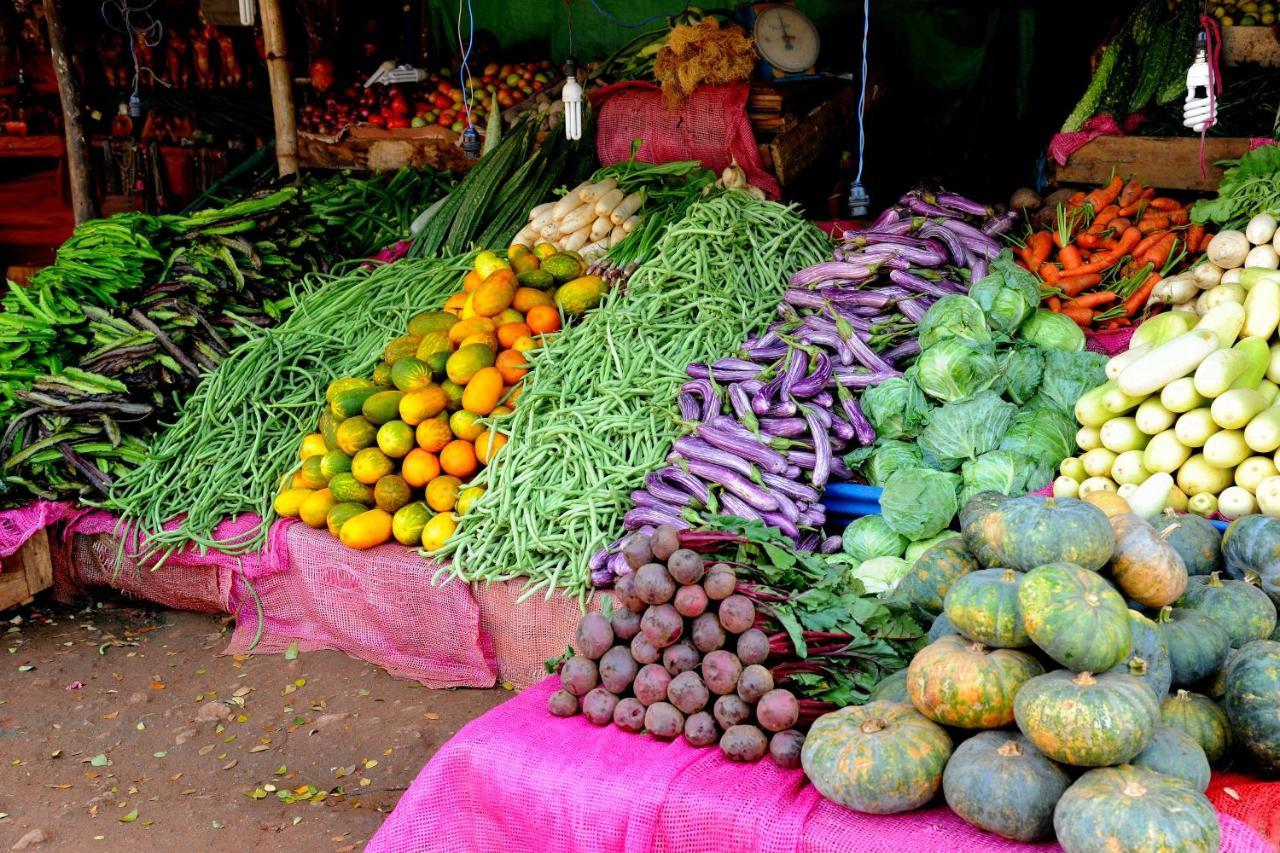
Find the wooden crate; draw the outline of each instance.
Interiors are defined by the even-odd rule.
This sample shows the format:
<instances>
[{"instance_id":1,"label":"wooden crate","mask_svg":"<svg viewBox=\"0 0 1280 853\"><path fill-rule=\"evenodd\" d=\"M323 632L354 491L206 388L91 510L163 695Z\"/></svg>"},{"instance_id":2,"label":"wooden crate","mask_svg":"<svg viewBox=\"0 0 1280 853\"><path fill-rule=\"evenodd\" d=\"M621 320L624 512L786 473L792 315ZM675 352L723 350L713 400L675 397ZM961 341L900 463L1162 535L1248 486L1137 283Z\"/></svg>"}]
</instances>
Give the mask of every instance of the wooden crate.
<instances>
[{"instance_id":1,"label":"wooden crate","mask_svg":"<svg viewBox=\"0 0 1280 853\"><path fill-rule=\"evenodd\" d=\"M1071 155L1067 164L1054 170L1055 182L1078 184L1105 184L1113 173L1125 176L1132 175L1146 185L1173 190L1215 191L1221 181L1223 170L1216 161L1237 159L1249 150L1250 140L1246 138L1209 138L1206 143L1206 176L1202 177L1200 167L1200 137L1173 137L1103 136L1095 139Z\"/></svg>"},{"instance_id":2,"label":"wooden crate","mask_svg":"<svg viewBox=\"0 0 1280 853\"><path fill-rule=\"evenodd\" d=\"M1280 67L1280 41L1272 27L1262 26L1232 26L1222 29L1223 45L1223 55L1226 65L1231 66L1248 63L1269 67Z\"/></svg>"},{"instance_id":3,"label":"wooden crate","mask_svg":"<svg viewBox=\"0 0 1280 853\"><path fill-rule=\"evenodd\" d=\"M18 552L0 562L0 612L30 602L36 594L51 587L53 582L52 564L47 530L40 530L28 540Z\"/></svg>"},{"instance_id":4,"label":"wooden crate","mask_svg":"<svg viewBox=\"0 0 1280 853\"><path fill-rule=\"evenodd\" d=\"M458 145L437 136L423 138L405 137L389 137L383 138L350 135L338 140L299 132L298 137L300 164L311 168L372 170L377 171L395 170L405 166L426 167L438 171L465 172L473 161L469 160Z\"/></svg>"},{"instance_id":5,"label":"wooden crate","mask_svg":"<svg viewBox=\"0 0 1280 853\"><path fill-rule=\"evenodd\" d=\"M764 165L773 171L782 187L789 186L831 146L844 138L852 119L854 106L852 89L844 88L829 99L825 100L802 117L789 121L771 141L759 146Z\"/></svg>"}]
</instances>

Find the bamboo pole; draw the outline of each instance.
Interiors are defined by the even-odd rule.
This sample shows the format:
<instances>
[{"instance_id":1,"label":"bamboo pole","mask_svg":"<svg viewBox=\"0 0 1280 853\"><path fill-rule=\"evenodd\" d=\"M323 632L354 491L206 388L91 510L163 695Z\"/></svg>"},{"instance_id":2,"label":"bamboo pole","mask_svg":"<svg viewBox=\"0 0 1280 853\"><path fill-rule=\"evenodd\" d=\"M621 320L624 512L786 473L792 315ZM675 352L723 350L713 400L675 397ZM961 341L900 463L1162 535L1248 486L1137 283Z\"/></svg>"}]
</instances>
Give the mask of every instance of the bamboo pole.
<instances>
[{"instance_id":1,"label":"bamboo pole","mask_svg":"<svg viewBox=\"0 0 1280 853\"><path fill-rule=\"evenodd\" d=\"M88 146L81 120L82 110L78 85L68 59L65 29L62 18L61 0L45 0L44 6L51 51L63 115L72 207L76 225L96 216L91 186Z\"/></svg>"},{"instance_id":2,"label":"bamboo pole","mask_svg":"<svg viewBox=\"0 0 1280 853\"><path fill-rule=\"evenodd\" d=\"M276 137L276 150L279 174L283 176L296 175L298 171L298 153L295 110L283 18L278 0L258 0L267 63Z\"/></svg>"}]
</instances>

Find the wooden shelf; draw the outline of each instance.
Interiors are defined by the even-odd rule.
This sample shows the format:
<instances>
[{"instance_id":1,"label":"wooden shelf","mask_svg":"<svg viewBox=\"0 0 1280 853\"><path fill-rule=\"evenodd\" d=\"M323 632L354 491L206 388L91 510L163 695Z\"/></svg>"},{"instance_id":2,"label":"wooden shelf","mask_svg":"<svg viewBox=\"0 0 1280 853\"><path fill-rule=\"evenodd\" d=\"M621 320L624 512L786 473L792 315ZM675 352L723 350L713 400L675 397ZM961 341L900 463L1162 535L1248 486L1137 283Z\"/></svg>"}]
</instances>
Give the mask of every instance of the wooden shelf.
<instances>
[{"instance_id":1,"label":"wooden shelf","mask_svg":"<svg viewBox=\"0 0 1280 853\"><path fill-rule=\"evenodd\" d=\"M53 582L52 564L47 530L42 529L32 536L18 552L0 562L0 612L30 602L36 594L51 587Z\"/></svg>"},{"instance_id":2,"label":"wooden shelf","mask_svg":"<svg viewBox=\"0 0 1280 853\"><path fill-rule=\"evenodd\" d=\"M1230 26L1222 29L1223 45L1223 57L1226 65L1230 66L1248 63L1269 67L1280 67L1280 41L1273 27L1263 26Z\"/></svg>"},{"instance_id":3,"label":"wooden shelf","mask_svg":"<svg viewBox=\"0 0 1280 853\"><path fill-rule=\"evenodd\" d=\"M405 166L426 167L438 171L465 172L472 163L455 143L439 137L416 138L396 137L381 138L349 135L337 140L300 132L297 137L300 162L305 167L328 169L353 169L378 171L395 170Z\"/></svg>"},{"instance_id":4,"label":"wooden shelf","mask_svg":"<svg viewBox=\"0 0 1280 853\"><path fill-rule=\"evenodd\" d=\"M1250 149L1250 140L1246 138L1207 138L1205 152L1206 176L1202 177L1200 167L1200 137L1101 136L1092 141L1071 155L1067 164L1054 170L1055 181L1060 183L1104 185L1113 174L1132 175L1146 185L1173 190L1214 191L1221 181L1223 170L1215 162L1239 158Z\"/></svg>"},{"instance_id":5,"label":"wooden shelf","mask_svg":"<svg viewBox=\"0 0 1280 853\"><path fill-rule=\"evenodd\" d=\"M0 158L61 158L65 150L65 142L63 137L59 135L0 135Z\"/></svg>"},{"instance_id":6,"label":"wooden shelf","mask_svg":"<svg viewBox=\"0 0 1280 853\"><path fill-rule=\"evenodd\" d=\"M758 145L765 166L772 170L783 187L789 186L839 138L849 126L853 116L854 106L852 89L846 87L820 103L803 116L784 118L782 125L771 141Z\"/></svg>"}]
</instances>

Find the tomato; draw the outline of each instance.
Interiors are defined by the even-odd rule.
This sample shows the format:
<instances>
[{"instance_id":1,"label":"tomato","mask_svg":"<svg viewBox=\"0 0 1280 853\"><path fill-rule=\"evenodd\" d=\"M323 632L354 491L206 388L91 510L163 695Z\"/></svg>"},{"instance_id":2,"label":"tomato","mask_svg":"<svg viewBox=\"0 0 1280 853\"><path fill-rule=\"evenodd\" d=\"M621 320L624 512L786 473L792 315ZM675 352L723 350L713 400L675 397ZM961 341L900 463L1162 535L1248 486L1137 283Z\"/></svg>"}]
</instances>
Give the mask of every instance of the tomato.
<instances>
[{"instance_id":1,"label":"tomato","mask_svg":"<svg viewBox=\"0 0 1280 853\"><path fill-rule=\"evenodd\" d=\"M498 73L499 67L497 63L488 63L483 70L483 74L487 76L491 76Z\"/></svg>"},{"instance_id":2,"label":"tomato","mask_svg":"<svg viewBox=\"0 0 1280 853\"><path fill-rule=\"evenodd\" d=\"M450 91L452 87L448 81L441 81L437 86L437 90L439 93L447 95Z\"/></svg>"},{"instance_id":3,"label":"tomato","mask_svg":"<svg viewBox=\"0 0 1280 853\"><path fill-rule=\"evenodd\" d=\"M448 128L454 123L454 116L452 112L448 111L444 111L439 116L437 123L439 126Z\"/></svg>"},{"instance_id":4,"label":"tomato","mask_svg":"<svg viewBox=\"0 0 1280 853\"><path fill-rule=\"evenodd\" d=\"M452 101L450 98L443 94L437 94L432 99L432 103L435 108L439 110L447 109L451 105Z\"/></svg>"},{"instance_id":5,"label":"tomato","mask_svg":"<svg viewBox=\"0 0 1280 853\"><path fill-rule=\"evenodd\" d=\"M379 113L372 113L368 116L367 120L370 125L377 127L383 127L386 123L385 117Z\"/></svg>"},{"instance_id":6,"label":"tomato","mask_svg":"<svg viewBox=\"0 0 1280 853\"><path fill-rule=\"evenodd\" d=\"M390 129L410 127L410 122L408 118L401 116L397 116L386 119L386 127Z\"/></svg>"},{"instance_id":7,"label":"tomato","mask_svg":"<svg viewBox=\"0 0 1280 853\"><path fill-rule=\"evenodd\" d=\"M392 98L390 105L390 110L393 115L398 116L407 116L410 111L408 103L404 97L398 95Z\"/></svg>"}]
</instances>

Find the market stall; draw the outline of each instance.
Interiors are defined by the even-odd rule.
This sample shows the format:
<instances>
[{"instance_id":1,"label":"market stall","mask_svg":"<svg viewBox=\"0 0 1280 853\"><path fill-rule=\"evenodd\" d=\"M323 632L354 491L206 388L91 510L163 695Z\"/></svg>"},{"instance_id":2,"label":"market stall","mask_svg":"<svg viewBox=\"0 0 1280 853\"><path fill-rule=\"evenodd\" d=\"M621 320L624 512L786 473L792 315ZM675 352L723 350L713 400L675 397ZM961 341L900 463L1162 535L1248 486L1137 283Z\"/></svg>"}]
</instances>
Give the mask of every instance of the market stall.
<instances>
[{"instance_id":1,"label":"market stall","mask_svg":"<svg viewBox=\"0 0 1280 853\"><path fill-rule=\"evenodd\" d=\"M235 617L234 654L337 649L434 688L511 685L525 692L469 725L426 766L371 847L527 848L1014 849L1055 840L1065 850L1263 850L1276 842L1280 644L1280 405L1280 149L1216 132L1257 117L1222 94L1213 20L1141 0L1107 37L1095 75L1048 152L1065 157L1056 188L955 192L920 174L891 202L863 173L869 72L817 81L817 48L787 68L767 26L819 34L796 6L760 4L730 16L683 12L569 72L470 38L454 66L428 50L432 4L409 4L398 28L347 32L313 3L296 19L262 3L263 60L240 79L271 91L276 162L214 186L181 214L136 210L80 223L49 264L1 302L1 590L52 583L62 598L116 591L167 606ZM1160 110L1183 109L1177 138L1108 134L1169 122ZM857 221L821 229L813 221L847 200ZM846 173L823 172L841 147L855 148ZM204 89L236 83L226 58Z\"/></svg>"}]
</instances>

